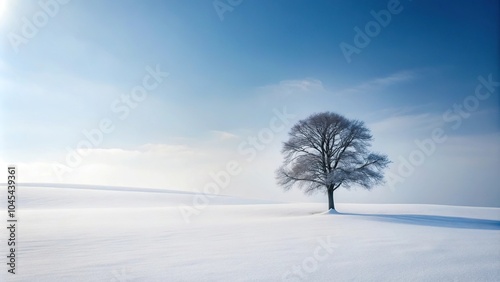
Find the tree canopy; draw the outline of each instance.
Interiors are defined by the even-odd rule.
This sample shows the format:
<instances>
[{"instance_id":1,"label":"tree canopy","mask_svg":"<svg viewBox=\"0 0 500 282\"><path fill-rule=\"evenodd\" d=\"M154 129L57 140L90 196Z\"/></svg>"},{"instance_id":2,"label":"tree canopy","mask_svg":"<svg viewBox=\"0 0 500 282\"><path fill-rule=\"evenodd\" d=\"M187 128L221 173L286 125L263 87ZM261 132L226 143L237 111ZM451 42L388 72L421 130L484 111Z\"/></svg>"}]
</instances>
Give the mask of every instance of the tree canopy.
<instances>
[{"instance_id":1,"label":"tree canopy","mask_svg":"<svg viewBox=\"0 0 500 282\"><path fill-rule=\"evenodd\" d=\"M329 111L312 115L294 125L290 131L288 141L284 142L282 150L284 157L283 165L277 170L276 175L279 184L286 190L296 186L307 194L319 191L327 193L329 197L329 208L334 210L333 192L340 187L348 188L354 185L369 189L378 184L383 183L383 170L390 162L386 155L375 153L369 150L373 138L369 130L362 121L348 119L341 115Z\"/></svg>"}]
</instances>

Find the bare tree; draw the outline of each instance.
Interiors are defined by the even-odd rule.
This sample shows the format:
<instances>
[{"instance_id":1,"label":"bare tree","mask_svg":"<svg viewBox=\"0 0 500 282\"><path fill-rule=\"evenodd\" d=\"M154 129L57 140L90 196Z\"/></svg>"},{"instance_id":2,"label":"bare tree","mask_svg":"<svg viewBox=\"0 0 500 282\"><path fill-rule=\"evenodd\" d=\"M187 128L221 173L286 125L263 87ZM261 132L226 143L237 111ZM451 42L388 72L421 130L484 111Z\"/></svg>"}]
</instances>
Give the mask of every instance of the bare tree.
<instances>
[{"instance_id":1,"label":"bare tree","mask_svg":"<svg viewBox=\"0 0 500 282\"><path fill-rule=\"evenodd\" d=\"M383 170L390 162L386 155L373 153L368 150L371 145L372 136L369 130L361 121L348 119L338 114L330 112L325 112L312 115L294 125L289 133L289 140L283 144L282 152L284 156L284 163L276 172L278 182L286 190L291 189L295 184L307 194L319 191L328 193L329 209L335 209L333 196L335 190L341 187L349 188L353 185L358 185L369 190L375 185L383 183Z\"/></svg>"}]
</instances>

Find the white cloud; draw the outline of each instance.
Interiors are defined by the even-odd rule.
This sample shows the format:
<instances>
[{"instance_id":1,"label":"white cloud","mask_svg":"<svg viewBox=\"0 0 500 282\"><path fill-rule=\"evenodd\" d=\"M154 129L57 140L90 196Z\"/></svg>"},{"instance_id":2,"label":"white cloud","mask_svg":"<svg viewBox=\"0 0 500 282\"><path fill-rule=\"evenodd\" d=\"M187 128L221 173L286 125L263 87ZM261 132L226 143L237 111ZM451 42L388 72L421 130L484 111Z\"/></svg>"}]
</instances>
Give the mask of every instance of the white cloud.
<instances>
[{"instance_id":1,"label":"white cloud","mask_svg":"<svg viewBox=\"0 0 500 282\"><path fill-rule=\"evenodd\" d=\"M273 95L294 95L312 93L324 92L325 88L320 80L309 78L299 80L283 80L276 84L264 86L259 88L259 90L265 93L269 93Z\"/></svg>"},{"instance_id":2,"label":"white cloud","mask_svg":"<svg viewBox=\"0 0 500 282\"><path fill-rule=\"evenodd\" d=\"M399 115L390 117L370 124L369 126L371 130L379 134L383 134L392 133L401 134L404 132L411 132L415 133L424 130L430 130L444 125L444 121L441 116L434 114L426 113L421 114Z\"/></svg>"},{"instance_id":3,"label":"white cloud","mask_svg":"<svg viewBox=\"0 0 500 282\"><path fill-rule=\"evenodd\" d=\"M405 82L410 81L416 78L416 74L411 71L402 71L395 73L385 77L376 78L362 83L356 86L342 90L337 94L345 94L364 93L369 92L391 86L396 84Z\"/></svg>"},{"instance_id":4,"label":"white cloud","mask_svg":"<svg viewBox=\"0 0 500 282\"><path fill-rule=\"evenodd\" d=\"M233 139L237 139L238 137L238 136L229 132L224 131L212 130L211 133L215 136L217 140L222 141Z\"/></svg>"},{"instance_id":5,"label":"white cloud","mask_svg":"<svg viewBox=\"0 0 500 282\"><path fill-rule=\"evenodd\" d=\"M149 154L160 156L190 156L195 154L195 150L189 146L185 145L180 145L160 144L146 144L139 147L140 151L144 153Z\"/></svg>"}]
</instances>

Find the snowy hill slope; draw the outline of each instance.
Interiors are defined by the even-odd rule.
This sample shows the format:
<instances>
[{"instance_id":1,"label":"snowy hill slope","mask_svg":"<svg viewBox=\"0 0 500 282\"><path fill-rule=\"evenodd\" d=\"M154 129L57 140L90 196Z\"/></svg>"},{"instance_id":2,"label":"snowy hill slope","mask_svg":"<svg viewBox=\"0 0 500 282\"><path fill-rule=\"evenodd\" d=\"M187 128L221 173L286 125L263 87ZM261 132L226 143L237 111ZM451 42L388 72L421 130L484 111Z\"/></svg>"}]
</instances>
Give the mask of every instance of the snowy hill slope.
<instances>
[{"instance_id":1,"label":"snowy hill slope","mask_svg":"<svg viewBox=\"0 0 500 282\"><path fill-rule=\"evenodd\" d=\"M500 209L425 205L376 205L338 204L339 214L324 214L325 204L280 204L222 196L212 197L208 206L186 222L179 211L179 205L192 205L194 194L182 192L123 189L104 190L100 187L59 188L22 186L20 190L18 272L15 276L3 272L4 280L21 281L497 281L500 276ZM7 238L3 227L0 236ZM7 259L3 255L1 261L4 266Z\"/></svg>"}]
</instances>

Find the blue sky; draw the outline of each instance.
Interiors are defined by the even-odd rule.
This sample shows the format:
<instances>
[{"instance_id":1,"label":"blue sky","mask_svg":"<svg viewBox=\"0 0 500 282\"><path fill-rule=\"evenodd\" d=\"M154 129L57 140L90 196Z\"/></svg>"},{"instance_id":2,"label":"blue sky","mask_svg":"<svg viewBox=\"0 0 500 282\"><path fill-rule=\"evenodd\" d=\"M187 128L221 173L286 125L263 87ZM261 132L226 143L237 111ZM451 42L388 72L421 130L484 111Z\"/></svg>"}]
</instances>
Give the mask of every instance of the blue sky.
<instances>
[{"instance_id":1,"label":"blue sky","mask_svg":"<svg viewBox=\"0 0 500 282\"><path fill-rule=\"evenodd\" d=\"M299 191L283 193L274 181L274 170L281 164L280 145L292 123L315 112L332 111L365 121L375 136L373 149L388 154L393 162L389 171L397 175L399 165L417 149L415 141L428 139L436 128L442 128L447 137L404 181L392 187L377 187L371 192L359 190L337 192L336 200L348 202L394 202L498 206L500 199L498 168L500 164L499 89L494 90L484 99L474 98L479 76L499 82L499 9L497 1L264 1L46 1L48 10L35 1L0 0L0 30L3 36L0 65L1 127L2 134L0 164L18 164L27 182L69 183L168 188L193 191L212 181L209 174L223 170L229 161L237 160L243 169L221 193L278 200L323 201L325 196L304 197ZM54 173L54 165L67 165L67 155L86 137L82 132L98 128L103 119L111 121L114 129L88 150L78 165L61 178ZM122 119L112 105L131 92L148 74L147 67L170 74ZM275 133L250 162L238 147L248 148L248 139L267 129L277 110L283 111L284 106L296 119ZM397 10L363 48L347 60L339 45L343 43L355 46L356 26L363 31L374 19L373 13L389 10L389 6ZM463 105L464 101L477 103L459 118L453 105ZM35 27L26 37L27 21ZM216 7L231 7L222 13Z\"/></svg>"}]
</instances>

